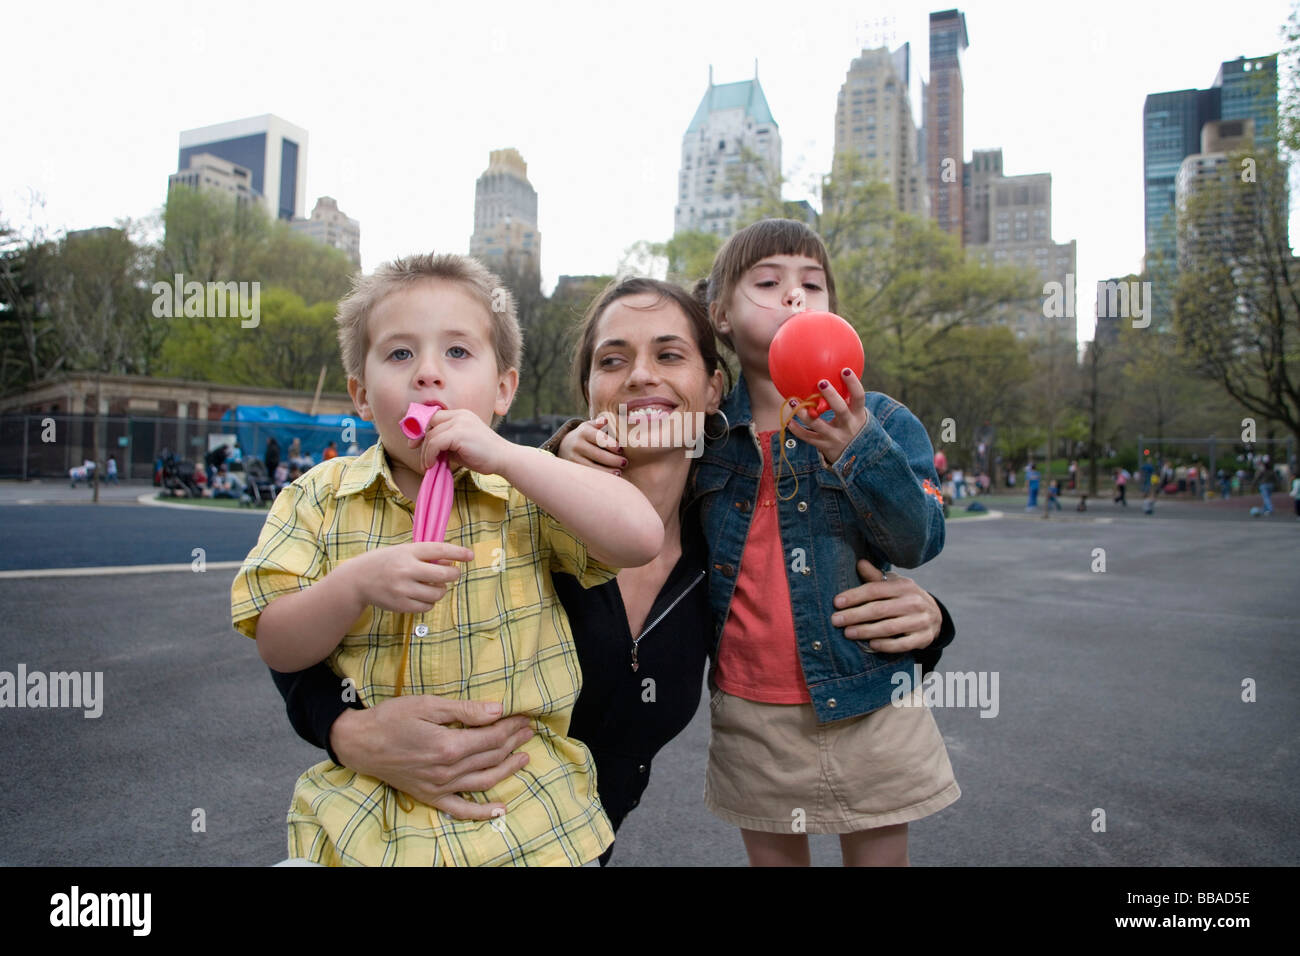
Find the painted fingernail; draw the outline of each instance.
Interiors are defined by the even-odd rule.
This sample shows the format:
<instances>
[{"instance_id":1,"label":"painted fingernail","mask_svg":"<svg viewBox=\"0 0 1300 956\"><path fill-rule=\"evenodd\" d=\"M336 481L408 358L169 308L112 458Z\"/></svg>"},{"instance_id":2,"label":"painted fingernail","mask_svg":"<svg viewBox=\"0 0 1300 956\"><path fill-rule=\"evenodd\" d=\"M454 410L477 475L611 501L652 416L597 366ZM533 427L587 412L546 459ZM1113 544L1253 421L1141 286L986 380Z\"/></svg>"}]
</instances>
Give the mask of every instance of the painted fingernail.
<instances>
[{"instance_id":1,"label":"painted fingernail","mask_svg":"<svg viewBox=\"0 0 1300 956\"><path fill-rule=\"evenodd\" d=\"M624 457L625 458L621 458L621 467L626 467L628 464L628 460Z\"/></svg>"},{"instance_id":2,"label":"painted fingernail","mask_svg":"<svg viewBox=\"0 0 1300 956\"><path fill-rule=\"evenodd\" d=\"M818 388L824 390L829 388L829 381L825 379L819 381Z\"/></svg>"},{"instance_id":3,"label":"painted fingernail","mask_svg":"<svg viewBox=\"0 0 1300 956\"><path fill-rule=\"evenodd\" d=\"M844 368L841 373L843 377L847 378L852 374L852 370L849 368Z\"/></svg>"},{"instance_id":4,"label":"painted fingernail","mask_svg":"<svg viewBox=\"0 0 1300 956\"><path fill-rule=\"evenodd\" d=\"M792 407L797 407L798 403L799 402L795 399L791 399L788 404Z\"/></svg>"}]
</instances>

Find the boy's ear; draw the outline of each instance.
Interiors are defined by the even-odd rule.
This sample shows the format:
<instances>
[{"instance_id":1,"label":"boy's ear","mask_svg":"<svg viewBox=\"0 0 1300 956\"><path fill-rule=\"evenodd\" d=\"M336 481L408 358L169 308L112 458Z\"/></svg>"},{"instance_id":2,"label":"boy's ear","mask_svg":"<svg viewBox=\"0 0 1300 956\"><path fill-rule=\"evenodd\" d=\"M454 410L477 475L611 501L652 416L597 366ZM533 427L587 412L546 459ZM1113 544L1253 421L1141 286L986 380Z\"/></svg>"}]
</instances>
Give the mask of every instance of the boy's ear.
<instances>
[{"instance_id":1,"label":"boy's ear","mask_svg":"<svg viewBox=\"0 0 1300 956\"><path fill-rule=\"evenodd\" d=\"M369 403L364 385L354 376L349 376L348 383L348 391L361 418L365 421L373 421L373 413Z\"/></svg>"},{"instance_id":2,"label":"boy's ear","mask_svg":"<svg viewBox=\"0 0 1300 956\"><path fill-rule=\"evenodd\" d=\"M493 410L495 414L503 417L508 413L518 388L519 374L517 369L511 368L499 376L498 391Z\"/></svg>"}]
</instances>

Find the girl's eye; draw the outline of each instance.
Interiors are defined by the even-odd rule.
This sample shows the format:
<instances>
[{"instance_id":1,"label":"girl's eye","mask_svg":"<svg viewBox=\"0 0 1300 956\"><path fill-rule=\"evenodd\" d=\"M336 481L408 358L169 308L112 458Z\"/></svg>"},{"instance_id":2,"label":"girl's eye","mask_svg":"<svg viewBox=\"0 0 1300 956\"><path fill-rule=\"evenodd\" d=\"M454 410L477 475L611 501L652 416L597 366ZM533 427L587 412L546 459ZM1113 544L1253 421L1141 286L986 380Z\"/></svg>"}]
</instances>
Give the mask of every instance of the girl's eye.
<instances>
[{"instance_id":1,"label":"girl's eye","mask_svg":"<svg viewBox=\"0 0 1300 956\"><path fill-rule=\"evenodd\" d=\"M805 287L812 291L823 291L823 287L819 284L815 282L809 281L804 283Z\"/></svg>"},{"instance_id":2,"label":"girl's eye","mask_svg":"<svg viewBox=\"0 0 1300 956\"><path fill-rule=\"evenodd\" d=\"M598 362L598 367L604 369L613 367L617 364L622 361L621 356L615 355L607 355L600 358Z\"/></svg>"},{"instance_id":3,"label":"girl's eye","mask_svg":"<svg viewBox=\"0 0 1300 956\"><path fill-rule=\"evenodd\" d=\"M390 354L390 358L398 357L399 353L403 353L407 356L411 356L413 354L409 349L403 348L396 348ZM399 360L403 360L400 357Z\"/></svg>"},{"instance_id":4,"label":"girl's eye","mask_svg":"<svg viewBox=\"0 0 1300 956\"><path fill-rule=\"evenodd\" d=\"M454 358L459 358L468 357L470 354L464 347L456 345L448 348L447 353L448 356ZM459 354L452 354L454 353L461 353Z\"/></svg>"},{"instance_id":5,"label":"girl's eye","mask_svg":"<svg viewBox=\"0 0 1300 956\"><path fill-rule=\"evenodd\" d=\"M660 360L671 361L681 359L682 357L680 353L669 351L671 352L666 352L660 353Z\"/></svg>"}]
</instances>

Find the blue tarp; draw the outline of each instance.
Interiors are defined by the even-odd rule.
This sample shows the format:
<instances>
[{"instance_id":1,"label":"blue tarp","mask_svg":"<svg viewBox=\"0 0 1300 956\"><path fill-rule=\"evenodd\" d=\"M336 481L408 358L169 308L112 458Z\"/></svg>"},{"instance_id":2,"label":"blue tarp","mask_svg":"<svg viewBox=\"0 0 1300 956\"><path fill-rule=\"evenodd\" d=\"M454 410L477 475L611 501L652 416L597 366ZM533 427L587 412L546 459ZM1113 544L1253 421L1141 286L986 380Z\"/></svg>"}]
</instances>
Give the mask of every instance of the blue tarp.
<instances>
[{"instance_id":1,"label":"blue tarp","mask_svg":"<svg viewBox=\"0 0 1300 956\"><path fill-rule=\"evenodd\" d=\"M339 455L348 455L349 441L345 440L344 430L350 423L352 427L347 437L356 443L358 451L367 449L377 441L378 434L372 423L364 421L355 412L349 415L333 414L311 415L278 406L238 406L224 414L221 421L231 423L245 457L264 458L267 439L273 436L279 445L281 460L287 461L289 448L295 438L300 439L303 452L319 464L328 441L334 441Z\"/></svg>"}]
</instances>

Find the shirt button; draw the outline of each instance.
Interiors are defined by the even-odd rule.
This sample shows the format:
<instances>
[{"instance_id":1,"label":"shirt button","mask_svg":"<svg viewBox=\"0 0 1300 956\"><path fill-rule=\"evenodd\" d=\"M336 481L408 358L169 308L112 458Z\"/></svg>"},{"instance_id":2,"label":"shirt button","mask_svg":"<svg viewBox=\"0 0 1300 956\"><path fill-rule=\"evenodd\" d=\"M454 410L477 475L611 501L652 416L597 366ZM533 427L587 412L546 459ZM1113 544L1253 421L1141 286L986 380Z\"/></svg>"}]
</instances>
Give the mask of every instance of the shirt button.
<instances>
[{"instance_id":1,"label":"shirt button","mask_svg":"<svg viewBox=\"0 0 1300 956\"><path fill-rule=\"evenodd\" d=\"M811 568L806 566L802 569L801 573L806 576L811 574Z\"/></svg>"},{"instance_id":2,"label":"shirt button","mask_svg":"<svg viewBox=\"0 0 1300 956\"><path fill-rule=\"evenodd\" d=\"M794 449L796 445L796 440L792 438L788 438L785 442L785 447L788 449Z\"/></svg>"},{"instance_id":3,"label":"shirt button","mask_svg":"<svg viewBox=\"0 0 1300 956\"><path fill-rule=\"evenodd\" d=\"M415 629L415 636L422 638L428 636L428 627L424 624L418 624Z\"/></svg>"},{"instance_id":4,"label":"shirt button","mask_svg":"<svg viewBox=\"0 0 1300 956\"><path fill-rule=\"evenodd\" d=\"M830 698L827 702L827 708L833 709L837 706L837 702L835 698Z\"/></svg>"},{"instance_id":5,"label":"shirt button","mask_svg":"<svg viewBox=\"0 0 1300 956\"><path fill-rule=\"evenodd\" d=\"M638 765L638 773L643 774L647 772L647 767L644 765Z\"/></svg>"},{"instance_id":6,"label":"shirt button","mask_svg":"<svg viewBox=\"0 0 1300 956\"><path fill-rule=\"evenodd\" d=\"M815 650L820 650L823 644L819 641L814 641L811 647Z\"/></svg>"},{"instance_id":7,"label":"shirt button","mask_svg":"<svg viewBox=\"0 0 1300 956\"><path fill-rule=\"evenodd\" d=\"M802 513L807 511L808 507L806 501L800 501L797 505L797 510Z\"/></svg>"},{"instance_id":8,"label":"shirt button","mask_svg":"<svg viewBox=\"0 0 1300 956\"><path fill-rule=\"evenodd\" d=\"M722 565L716 565L715 563L714 567L728 577L734 576L734 568L730 564Z\"/></svg>"}]
</instances>

